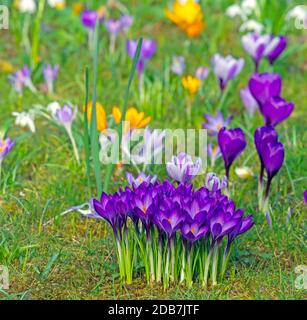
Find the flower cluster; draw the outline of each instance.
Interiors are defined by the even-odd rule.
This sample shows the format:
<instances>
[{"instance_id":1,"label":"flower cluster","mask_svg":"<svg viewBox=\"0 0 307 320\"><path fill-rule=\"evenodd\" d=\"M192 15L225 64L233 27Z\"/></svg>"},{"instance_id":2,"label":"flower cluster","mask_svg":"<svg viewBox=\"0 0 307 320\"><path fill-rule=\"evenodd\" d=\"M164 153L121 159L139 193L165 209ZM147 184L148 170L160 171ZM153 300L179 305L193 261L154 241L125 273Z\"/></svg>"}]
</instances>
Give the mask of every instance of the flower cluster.
<instances>
[{"instance_id":1,"label":"flower cluster","mask_svg":"<svg viewBox=\"0 0 307 320\"><path fill-rule=\"evenodd\" d=\"M129 174L129 180L132 180L132 188L121 189L113 195L102 194L100 200L92 199L92 205L95 212L94 216L104 219L111 225L117 243L119 268L122 280L131 284L135 271L136 258L142 260L148 282L163 282L165 288L169 286L169 281L175 282L184 281L190 286L195 279L206 285L210 276L213 285L223 277L229 257L231 245L236 237L250 229L253 225L253 219L251 215L244 218L244 210L236 208L235 203L221 192L227 183L224 177L221 182L216 175L211 173L207 177L205 182L206 186L195 190L192 185L180 184L176 187L167 180L153 183L143 174L144 182L136 184Z\"/></svg>"}]
</instances>

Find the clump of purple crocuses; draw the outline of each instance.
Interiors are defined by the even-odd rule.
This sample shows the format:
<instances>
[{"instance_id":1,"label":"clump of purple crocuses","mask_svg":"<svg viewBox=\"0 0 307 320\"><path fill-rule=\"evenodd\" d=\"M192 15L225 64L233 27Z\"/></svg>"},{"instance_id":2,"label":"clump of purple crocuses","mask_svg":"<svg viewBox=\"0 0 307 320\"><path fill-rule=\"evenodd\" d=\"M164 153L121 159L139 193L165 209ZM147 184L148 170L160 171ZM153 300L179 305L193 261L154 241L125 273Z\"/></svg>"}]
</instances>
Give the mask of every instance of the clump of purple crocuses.
<instances>
[{"instance_id":1,"label":"clump of purple crocuses","mask_svg":"<svg viewBox=\"0 0 307 320\"><path fill-rule=\"evenodd\" d=\"M243 209L237 208L234 202L221 192L227 185L226 176L221 180L213 173L208 174L205 180L205 186L195 190L191 184L181 183L175 186L169 180L152 182L152 178L142 173L135 180L132 175L127 175L132 187L128 187L110 195L103 193L99 200L93 199L92 205L97 217L104 219L109 223L113 231L117 248L117 256L121 280L127 284L131 283L136 272L136 265L143 266L148 283L162 283L165 289L171 283L185 282L189 287L194 282L200 282L203 286L207 286L209 279L215 284L223 278L231 251L231 245L236 238L250 229L254 223L251 215L245 217Z\"/></svg>"}]
</instances>

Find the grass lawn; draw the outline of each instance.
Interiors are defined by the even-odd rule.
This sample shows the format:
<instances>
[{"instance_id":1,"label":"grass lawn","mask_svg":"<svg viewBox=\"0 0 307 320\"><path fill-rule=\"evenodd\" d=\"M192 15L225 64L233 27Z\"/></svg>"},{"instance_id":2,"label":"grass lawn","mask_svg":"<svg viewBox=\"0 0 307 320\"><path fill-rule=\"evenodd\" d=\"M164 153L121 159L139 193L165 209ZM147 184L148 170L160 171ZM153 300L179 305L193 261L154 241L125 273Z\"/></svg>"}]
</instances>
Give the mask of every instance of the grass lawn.
<instances>
[{"instance_id":1,"label":"grass lawn","mask_svg":"<svg viewBox=\"0 0 307 320\"><path fill-rule=\"evenodd\" d=\"M307 208L302 194L307 187L307 135L306 130L307 108L307 30L295 30L291 24L286 33L289 45L283 54L272 67L266 62L261 63L260 72L273 71L279 73L283 80L282 95L296 105L290 118L278 125L279 140L285 145L285 163L273 181L270 197L272 224L271 229L264 215L257 211L257 190L259 163L253 140L253 131L264 123L259 111L249 118L240 98L240 89L246 86L253 69L253 62L241 46L240 20L225 16L225 10L233 1L201 1L207 26L199 37L191 40L165 17L164 9L168 1L123 1L135 21L127 34L118 36L115 52L111 54L109 48L109 35L103 25L100 31L100 47L98 59L97 99L109 115L114 105L123 107L131 62L125 50L126 39L151 38L157 41L157 52L146 65L143 94L139 95L137 79L132 83L128 105L135 106L151 118L150 127L155 128L201 128L204 112L212 114L220 108L224 115L235 115L231 127L241 127L246 134L247 148L231 168L231 194L237 206L254 215L255 227L238 239L224 280L216 286L204 289L196 282L190 289L183 285L171 285L167 291L157 285L147 286L140 265L132 285L121 285L119 278L114 241L110 227L105 222L85 218L76 212L58 216L70 207L87 202L96 195L94 172L90 172L91 186L89 191L83 143L83 116L82 109L85 99L85 66L89 67L89 91L91 100L94 82L92 57L88 49L86 31L80 22L80 17L71 15L72 1L66 1L66 8L62 10L53 9L46 5L41 22L39 53L40 61L60 64L60 70L53 95L46 94L40 85L43 81L40 67L33 71L32 79L39 91L35 94L26 89L20 97L11 87L6 71L0 71L0 128L17 143L3 161L0 183L0 264L9 267L10 289L0 291L0 299L305 299L306 290L295 288L295 267L306 264L306 218ZM222 104L218 83L212 70L193 100L191 123L186 122L187 95L181 83L181 78L170 72L172 55L184 55L186 62L186 74L192 74L199 65L210 66L210 59L217 52L245 58L244 70L229 84ZM15 125L12 111L27 111L40 105L45 109L51 101L58 101L62 104L68 101L77 106L79 111L73 125L73 131L81 158L81 166L76 162L70 143L64 128L39 113L35 117L36 133ZM23 16L15 9L11 9L10 30L0 30L0 60L9 61L17 70L30 60L21 42L21 31L24 26ZM126 169L135 173L133 167L125 166L114 170L110 183L110 193L127 184L125 176ZM251 169L254 174L246 179L239 178L233 169L244 165ZM161 180L167 176L165 166L152 166L148 173L157 174ZM219 157L213 170L220 175L224 174L223 160ZM279 10L285 12L298 1L281 1ZM204 176L198 176L193 183L199 187L203 185ZM98 8L98 1L86 1L93 8ZM276 21L274 12L263 21L271 18L273 25ZM106 168L102 165L102 180L106 174ZM34 23L34 15L31 19L30 36Z\"/></svg>"}]
</instances>

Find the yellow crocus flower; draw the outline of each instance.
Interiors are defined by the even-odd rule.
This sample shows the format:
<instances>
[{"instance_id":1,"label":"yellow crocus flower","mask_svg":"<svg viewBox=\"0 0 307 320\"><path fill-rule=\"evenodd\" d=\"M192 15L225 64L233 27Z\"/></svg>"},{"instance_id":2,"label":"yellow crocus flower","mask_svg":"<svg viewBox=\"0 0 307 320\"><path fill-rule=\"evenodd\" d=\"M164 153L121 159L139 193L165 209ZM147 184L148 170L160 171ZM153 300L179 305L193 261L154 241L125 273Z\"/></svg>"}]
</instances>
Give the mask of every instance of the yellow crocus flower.
<instances>
[{"instance_id":1,"label":"yellow crocus flower","mask_svg":"<svg viewBox=\"0 0 307 320\"><path fill-rule=\"evenodd\" d=\"M81 12L83 10L84 6L82 3L74 3L72 6L72 13L74 16L78 16Z\"/></svg>"},{"instance_id":2,"label":"yellow crocus flower","mask_svg":"<svg viewBox=\"0 0 307 320\"><path fill-rule=\"evenodd\" d=\"M99 132L101 132L105 130L108 127L106 114L105 110L99 102L96 102L96 110L97 128ZM91 122L92 112L92 102L89 102L87 106L87 116L89 124ZM83 112L85 112L85 107L83 107Z\"/></svg>"},{"instance_id":3,"label":"yellow crocus flower","mask_svg":"<svg viewBox=\"0 0 307 320\"><path fill-rule=\"evenodd\" d=\"M10 73L13 72L14 68L12 64L9 62L5 60L0 60L0 71L2 71L6 73Z\"/></svg>"},{"instance_id":4,"label":"yellow crocus flower","mask_svg":"<svg viewBox=\"0 0 307 320\"><path fill-rule=\"evenodd\" d=\"M152 117L145 117L145 116L144 112L138 112L138 110L134 107L129 107L126 112L125 121L130 122L130 129L143 128L150 122L151 118ZM120 123L122 117L122 113L120 109L116 106L115 105L112 109L112 113L116 124ZM128 127L124 127L124 132L127 132Z\"/></svg>"},{"instance_id":5,"label":"yellow crocus flower","mask_svg":"<svg viewBox=\"0 0 307 320\"><path fill-rule=\"evenodd\" d=\"M202 9L200 5L193 0L186 0L185 2L176 0L173 5L173 11L166 9L166 15L169 19L186 33L190 38L196 37L204 30L205 26Z\"/></svg>"},{"instance_id":6,"label":"yellow crocus flower","mask_svg":"<svg viewBox=\"0 0 307 320\"><path fill-rule=\"evenodd\" d=\"M194 95L198 90L201 84L201 80L200 80L197 78L190 75L189 75L182 78L182 84L185 89L192 95Z\"/></svg>"}]
</instances>

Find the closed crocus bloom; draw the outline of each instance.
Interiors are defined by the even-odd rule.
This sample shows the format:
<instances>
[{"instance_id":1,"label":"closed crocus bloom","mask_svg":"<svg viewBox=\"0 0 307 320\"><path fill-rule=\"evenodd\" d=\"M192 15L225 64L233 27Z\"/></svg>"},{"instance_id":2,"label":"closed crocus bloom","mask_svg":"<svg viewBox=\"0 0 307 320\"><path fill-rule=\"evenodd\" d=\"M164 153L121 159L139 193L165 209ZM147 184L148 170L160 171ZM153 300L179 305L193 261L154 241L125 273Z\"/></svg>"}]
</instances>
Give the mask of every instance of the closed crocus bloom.
<instances>
[{"instance_id":1,"label":"closed crocus bloom","mask_svg":"<svg viewBox=\"0 0 307 320\"><path fill-rule=\"evenodd\" d=\"M262 107L265 102L271 97L276 96L280 96L282 84L282 80L279 74L273 73L262 73L260 74L256 73L251 76L249 83L249 88L251 93L256 100L259 104L260 110L262 113Z\"/></svg>"},{"instance_id":2,"label":"closed crocus bloom","mask_svg":"<svg viewBox=\"0 0 307 320\"><path fill-rule=\"evenodd\" d=\"M307 190L305 190L304 193L304 199L306 206L307 204Z\"/></svg>"},{"instance_id":3,"label":"closed crocus bloom","mask_svg":"<svg viewBox=\"0 0 307 320\"><path fill-rule=\"evenodd\" d=\"M267 172L269 181L276 175L282 166L283 165L284 157L284 148L283 144L279 142L273 143L270 142L266 144L261 148L262 154L263 163Z\"/></svg>"},{"instance_id":4,"label":"closed crocus bloom","mask_svg":"<svg viewBox=\"0 0 307 320\"><path fill-rule=\"evenodd\" d=\"M59 65L55 65L53 68L51 64L47 64L44 66L43 73L44 79L46 83L47 87L49 93L53 93L54 89L54 83L58 75L59 69Z\"/></svg>"},{"instance_id":5,"label":"closed crocus bloom","mask_svg":"<svg viewBox=\"0 0 307 320\"><path fill-rule=\"evenodd\" d=\"M105 110L102 105L98 102L96 102L96 114L97 130L100 132L104 131L108 126L107 121L106 113ZM89 124L91 122L92 114L92 102L89 102L87 108L87 116ZM85 107L83 107L83 111L85 112Z\"/></svg>"},{"instance_id":6,"label":"closed crocus bloom","mask_svg":"<svg viewBox=\"0 0 307 320\"><path fill-rule=\"evenodd\" d=\"M151 119L151 117L145 117L145 116L144 112L138 112L138 110L134 107L129 107L126 112L125 121L129 122L129 126L130 130L139 128L143 128L147 126ZM112 113L116 124L119 124L122 119L122 115L121 110L117 107L113 107L112 109ZM128 128L125 124L124 132L127 132Z\"/></svg>"},{"instance_id":7,"label":"closed crocus bloom","mask_svg":"<svg viewBox=\"0 0 307 320\"><path fill-rule=\"evenodd\" d=\"M219 54L215 54L212 59L212 62L213 70L215 74L219 81L220 87L222 91L224 90L228 82L240 73L244 65L244 59L240 58L241 59L236 59L233 57L229 55L225 57L224 57Z\"/></svg>"},{"instance_id":8,"label":"closed crocus bloom","mask_svg":"<svg viewBox=\"0 0 307 320\"><path fill-rule=\"evenodd\" d=\"M83 11L81 15L81 21L82 23L86 28L93 29L95 28L95 25L98 18L98 13L94 10L89 10L87 9Z\"/></svg>"},{"instance_id":9,"label":"closed crocus bloom","mask_svg":"<svg viewBox=\"0 0 307 320\"><path fill-rule=\"evenodd\" d=\"M112 34L117 34L123 30L122 27L122 25L121 20L119 20L109 19L106 23L106 27L108 31Z\"/></svg>"},{"instance_id":10,"label":"closed crocus bloom","mask_svg":"<svg viewBox=\"0 0 307 320\"><path fill-rule=\"evenodd\" d=\"M234 160L242 153L246 146L246 142L245 137L243 130L239 128L231 129L227 130L226 128L222 128L218 134L218 142L224 161L226 173L227 178L229 179L229 170Z\"/></svg>"},{"instance_id":11,"label":"closed crocus bloom","mask_svg":"<svg viewBox=\"0 0 307 320\"><path fill-rule=\"evenodd\" d=\"M168 162L166 166L168 174L168 175L176 181L180 183L190 183L193 178L198 174L201 169L202 165L201 159L199 157L194 163L190 155L186 154L182 152L177 156L173 156L171 162Z\"/></svg>"},{"instance_id":12,"label":"closed crocus bloom","mask_svg":"<svg viewBox=\"0 0 307 320\"><path fill-rule=\"evenodd\" d=\"M209 73L209 69L207 67L203 67L201 66L196 69L195 74L196 78L197 78L202 81L203 80L207 78Z\"/></svg>"},{"instance_id":13,"label":"closed crocus bloom","mask_svg":"<svg viewBox=\"0 0 307 320\"><path fill-rule=\"evenodd\" d=\"M26 13L33 14L36 10L36 4L35 0L18 0L17 3L18 8L21 12Z\"/></svg>"},{"instance_id":14,"label":"closed crocus bloom","mask_svg":"<svg viewBox=\"0 0 307 320\"><path fill-rule=\"evenodd\" d=\"M133 18L132 16L128 15L122 15L120 18L121 26L122 24L122 29L125 31L129 29L132 24L134 19Z\"/></svg>"},{"instance_id":15,"label":"closed crocus bloom","mask_svg":"<svg viewBox=\"0 0 307 320\"><path fill-rule=\"evenodd\" d=\"M255 32L244 35L242 38L242 43L243 47L248 54L250 54L254 61L256 71L258 70L259 62L260 62L261 58L265 56L266 49L271 40L271 36L267 34L265 35L261 35Z\"/></svg>"},{"instance_id":16,"label":"closed crocus bloom","mask_svg":"<svg viewBox=\"0 0 307 320\"><path fill-rule=\"evenodd\" d=\"M262 181L263 171L264 167L262 155L263 154L262 149L263 146L270 142L271 143L276 143L278 139L278 135L274 128L271 126L264 126L256 129L254 135L254 141L256 148L261 164L261 172L260 179L262 183Z\"/></svg>"},{"instance_id":17,"label":"closed crocus bloom","mask_svg":"<svg viewBox=\"0 0 307 320\"><path fill-rule=\"evenodd\" d=\"M266 56L270 63L273 64L276 59L280 56L285 49L287 45L287 38L284 36L278 36L276 37L272 37L271 41L266 50Z\"/></svg>"},{"instance_id":18,"label":"closed crocus bloom","mask_svg":"<svg viewBox=\"0 0 307 320\"><path fill-rule=\"evenodd\" d=\"M225 188L227 188L228 182L228 180L226 176L224 176L221 180L214 172L206 174L205 183L206 188L210 191L216 191L221 190Z\"/></svg>"},{"instance_id":19,"label":"closed crocus bloom","mask_svg":"<svg viewBox=\"0 0 307 320\"><path fill-rule=\"evenodd\" d=\"M266 121L266 125L268 126L270 125L275 126L286 119L290 116L294 108L294 104L291 102L289 102L282 98L277 96L274 96L269 99L263 104L262 108L262 112L264 117Z\"/></svg>"},{"instance_id":20,"label":"closed crocus bloom","mask_svg":"<svg viewBox=\"0 0 307 320\"><path fill-rule=\"evenodd\" d=\"M75 106L74 110L70 105L64 105L63 108L58 109L55 113L55 119L60 123L65 126L71 126L71 124L75 118L77 112L77 108Z\"/></svg>"},{"instance_id":21,"label":"closed crocus bloom","mask_svg":"<svg viewBox=\"0 0 307 320\"><path fill-rule=\"evenodd\" d=\"M181 29L191 38L197 37L203 30L205 26L202 9L200 5L193 0L189 0L183 1L176 0L173 5L172 11L167 9L166 10L166 16L175 24Z\"/></svg>"},{"instance_id":22,"label":"closed crocus bloom","mask_svg":"<svg viewBox=\"0 0 307 320\"><path fill-rule=\"evenodd\" d=\"M173 56L172 61L171 70L173 73L178 75L181 76L184 72L186 66L185 63L185 58L182 56Z\"/></svg>"},{"instance_id":23,"label":"closed crocus bloom","mask_svg":"<svg viewBox=\"0 0 307 320\"><path fill-rule=\"evenodd\" d=\"M192 95L196 94L201 84L201 80L200 80L197 78L190 75L189 75L182 78L182 84L184 88L188 91L190 95Z\"/></svg>"},{"instance_id":24,"label":"closed crocus bloom","mask_svg":"<svg viewBox=\"0 0 307 320\"><path fill-rule=\"evenodd\" d=\"M246 110L250 116L252 116L258 108L258 104L257 102L251 93L249 88L247 87L240 90L240 94L241 100Z\"/></svg>"}]
</instances>

